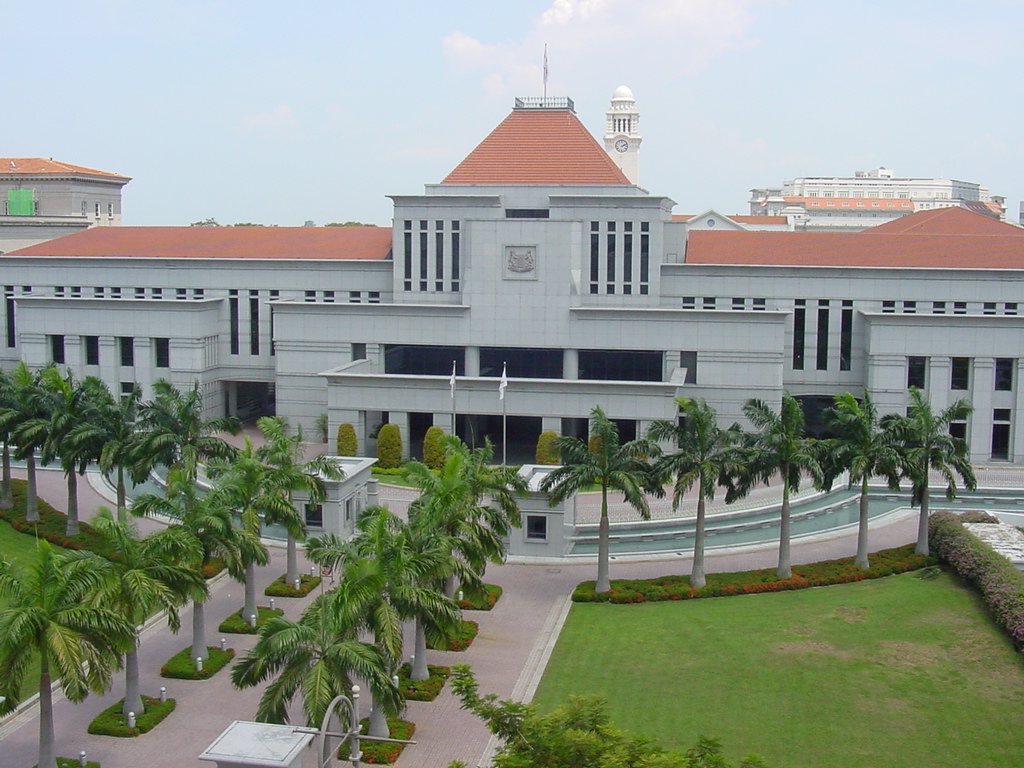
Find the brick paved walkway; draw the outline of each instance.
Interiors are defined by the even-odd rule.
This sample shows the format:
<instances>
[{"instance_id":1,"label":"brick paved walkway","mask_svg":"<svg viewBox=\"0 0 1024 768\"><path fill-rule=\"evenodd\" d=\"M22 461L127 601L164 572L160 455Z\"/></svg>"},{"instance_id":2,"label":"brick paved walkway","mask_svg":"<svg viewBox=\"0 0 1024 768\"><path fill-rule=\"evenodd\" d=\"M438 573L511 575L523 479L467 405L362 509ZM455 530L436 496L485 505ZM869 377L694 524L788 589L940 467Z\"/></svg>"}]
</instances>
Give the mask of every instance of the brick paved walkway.
<instances>
[{"instance_id":1,"label":"brick paved walkway","mask_svg":"<svg viewBox=\"0 0 1024 768\"><path fill-rule=\"evenodd\" d=\"M260 690L234 691L225 670L209 681L170 681L158 677L160 664L189 644L191 610L182 612L183 631L175 638L162 623L147 629L140 651L143 693L154 696L162 684L177 701L177 710L155 730L134 740L86 735L88 721L123 696L123 679L119 676L115 688L103 696L92 696L80 705L72 705L59 694L55 697L57 754L74 758L82 750L106 768L187 768L212 765L196 758L234 719L252 719ZM430 663L468 663L474 667L483 692L524 699L531 697L567 607L567 596L578 582L595 576L593 564L506 565L488 569L487 581L501 585L505 593L493 611L470 614L480 625L480 634L469 650L461 654L431 652ZM406 749L396 768L445 768L453 760L463 760L470 766L482 765L491 739L482 724L459 708L457 702L447 689L432 703L410 702L407 718L417 723L416 744ZM39 720L34 709L0 722L0 767L27 768L36 762ZM708 553L708 572L770 567L775 563L775 547L767 546L734 553ZM852 555L854 543L850 536L793 542L793 563ZM681 557L660 561L622 561L612 564L612 577L649 577L671 573L689 573L690 558ZM231 580L221 580L214 586L207 612L211 641L218 639L214 631L217 622L242 603L241 586ZM872 549L879 549L912 541L917 527L912 515L872 529ZM64 481L59 471L41 471L39 494L59 509L64 507ZM82 516L86 520L98 504L111 504L85 482L80 487ZM259 570L260 588L284 571L284 549L272 548L272 565ZM297 617L309 599L277 601L290 617ZM253 636L229 636L229 645L241 653L253 645ZM393 503L398 508L409 495L396 490ZM144 520L139 523L144 532L158 524Z\"/></svg>"}]
</instances>

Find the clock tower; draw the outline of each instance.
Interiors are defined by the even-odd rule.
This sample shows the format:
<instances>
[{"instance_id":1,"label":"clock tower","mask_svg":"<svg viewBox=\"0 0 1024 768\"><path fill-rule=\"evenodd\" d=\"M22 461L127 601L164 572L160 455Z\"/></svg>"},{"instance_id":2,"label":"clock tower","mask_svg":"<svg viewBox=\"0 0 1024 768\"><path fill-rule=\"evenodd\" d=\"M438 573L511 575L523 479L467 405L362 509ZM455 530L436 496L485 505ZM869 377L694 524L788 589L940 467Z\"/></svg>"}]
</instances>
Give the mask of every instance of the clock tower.
<instances>
[{"instance_id":1,"label":"clock tower","mask_svg":"<svg viewBox=\"0 0 1024 768\"><path fill-rule=\"evenodd\" d=\"M607 116L607 123L604 141L606 151L620 169L632 184L639 184L639 150L642 139L639 130L639 114L632 91L626 86L620 86L614 90Z\"/></svg>"}]
</instances>

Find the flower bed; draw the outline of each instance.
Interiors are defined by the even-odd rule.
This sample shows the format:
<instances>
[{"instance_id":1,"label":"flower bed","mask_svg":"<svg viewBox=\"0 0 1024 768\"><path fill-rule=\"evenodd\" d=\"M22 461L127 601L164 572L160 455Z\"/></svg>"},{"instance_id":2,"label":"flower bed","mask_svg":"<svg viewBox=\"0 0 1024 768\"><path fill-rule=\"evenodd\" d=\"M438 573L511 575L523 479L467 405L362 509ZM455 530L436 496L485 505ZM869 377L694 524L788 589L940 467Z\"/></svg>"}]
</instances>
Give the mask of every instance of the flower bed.
<instances>
[{"instance_id":1,"label":"flower bed","mask_svg":"<svg viewBox=\"0 0 1024 768\"><path fill-rule=\"evenodd\" d=\"M255 627L251 626L249 622L241 617L240 611L235 611L224 620L218 627L218 631L222 633L245 634L258 634L260 627L268 620L274 617L283 615L283 611L279 609L272 610L268 607L257 607L257 619Z\"/></svg>"},{"instance_id":2,"label":"flower bed","mask_svg":"<svg viewBox=\"0 0 1024 768\"><path fill-rule=\"evenodd\" d=\"M474 598L466 597L461 600L456 600L457 605L464 610L475 610L488 611L492 609L501 596L503 591L501 586L491 584L484 584L484 596Z\"/></svg>"},{"instance_id":3,"label":"flower bed","mask_svg":"<svg viewBox=\"0 0 1024 768\"><path fill-rule=\"evenodd\" d=\"M406 745L401 743L366 741L360 740L360 748L362 755L362 762L372 764L391 764L395 762L403 751ZM415 731L415 724L409 721L394 719L387 719L390 737L397 739L410 739ZM347 761L349 754L349 748L346 742L339 750L338 756L339 760ZM365 719L360 722L364 733L368 730L369 721Z\"/></svg>"},{"instance_id":4,"label":"flower bed","mask_svg":"<svg viewBox=\"0 0 1024 768\"><path fill-rule=\"evenodd\" d=\"M145 712L137 714L135 727L129 729L126 716L120 712L124 704L123 699L102 712L88 726L88 733L94 735L104 735L118 737L135 737L151 730L168 716L175 709L176 703L174 699L167 699L164 703L158 699L142 696Z\"/></svg>"},{"instance_id":5,"label":"flower bed","mask_svg":"<svg viewBox=\"0 0 1024 768\"><path fill-rule=\"evenodd\" d=\"M57 768L80 768L81 765L78 758L71 758L55 757ZM92 761L87 761L85 764L85 768L101 768L100 762Z\"/></svg>"},{"instance_id":6,"label":"flower bed","mask_svg":"<svg viewBox=\"0 0 1024 768\"><path fill-rule=\"evenodd\" d=\"M451 672L450 667L442 666L428 665L428 679L420 681L410 679L411 667L410 663L405 663L397 671L400 693L405 700L431 702L438 696Z\"/></svg>"},{"instance_id":7,"label":"flower bed","mask_svg":"<svg viewBox=\"0 0 1024 768\"><path fill-rule=\"evenodd\" d=\"M479 627L477 622L466 620L461 620L456 630L449 638L446 646L439 648L429 643L427 647L433 650L438 650L458 652L465 651L471 645L477 634Z\"/></svg>"},{"instance_id":8,"label":"flower bed","mask_svg":"<svg viewBox=\"0 0 1024 768\"><path fill-rule=\"evenodd\" d=\"M913 545L884 550L870 556L871 569L865 570L854 564L854 558L846 558L793 567L791 579L778 579L775 569L706 575L707 586L699 589L690 588L688 576L677 575L645 580L612 580L610 592L596 593L594 581L583 582L573 591L572 600L578 602L607 602L619 604L691 599L794 590L871 579L919 569L936 562L934 558L915 554Z\"/></svg>"},{"instance_id":9,"label":"flower bed","mask_svg":"<svg viewBox=\"0 0 1024 768\"><path fill-rule=\"evenodd\" d=\"M1008 632L1018 650L1024 650L1024 575L1006 557L1002 556L963 527L961 518L952 513L943 511L933 514L929 521L929 547L942 560L949 564L958 574L979 591L996 622Z\"/></svg>"},{"instance_id":10,"label":"flower bed","mask_svg":"<svg viewBox=\"0 0 1024 768\"><path fill-rule=\"evenodd\" d=\"M320 585L322 578L306 574L300 576L300 586L297 591L292 583L286 581L286 575L281 576L270 584L265 590L264 595L272 597L285 597L290 598L307 596L313 589Z\"/></svg>"},{"instance_id":11,"label":"flower bed","mask_svg":"<svg viewBox=\"0 0 1024 768\"><path fill-rule=\"evenodd\" d=\"M162 677L173 679L202 680L210 678L231 661L235 656L235 649L229 648L222 651L219 647L207 647L209 657L203 662L203 671L197 672L195 660L191 656L191 646L169 659L161 668L160 673Z\"/></svg>"}]
</instances>

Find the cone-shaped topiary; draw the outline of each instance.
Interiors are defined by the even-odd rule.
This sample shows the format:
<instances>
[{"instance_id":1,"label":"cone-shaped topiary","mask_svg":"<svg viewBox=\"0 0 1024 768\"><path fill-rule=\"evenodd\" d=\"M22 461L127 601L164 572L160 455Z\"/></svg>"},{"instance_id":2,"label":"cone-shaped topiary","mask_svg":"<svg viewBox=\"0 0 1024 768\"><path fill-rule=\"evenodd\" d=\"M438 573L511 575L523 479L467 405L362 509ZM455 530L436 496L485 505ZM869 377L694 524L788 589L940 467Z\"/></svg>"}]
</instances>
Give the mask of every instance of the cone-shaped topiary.
<instances>
[{"instance_id":1,"label":"cone-shaped topiary","mask_svg":"<svg viewBox=\"0 0 1024 768\"><path fill-rule=\"evenodd\" d=\"M441 439L445 433L441 427L435 425L428 428L424 436L423 449L423 463L432 469L438 470L442 468L446 460L445 452L441 444Z\"/></svg>"},{"instance_id":2,"label":"cone-shaped topiary","mask_svg":"<svg viewBox=\"0 0 1024 768\"><path fill-rule=\"evenodd\" d=\"M539 436L536 449L535 458L537 464L542 465L555 465L559 464L560 458L554 442L557 437L557 433L553 431L543 431Z\"/></svg>"},{"instance_id":3,"label":"cone-shaped topiary","mask_svg":"<svg viewBox=\"0 0 1024 768\"><path fill-rule=\"evenodd\" d=\"M377 439L377 450L378 466L383 469L394 469L400 466L402 459L403 448L401 435L398 425L389 423L381 426Z\"/></svg>"},{"instance_id":4,"label":"cone-shaped topiary","mask_svg":"<svg viewBox=\"0 0 1024 768\"><path fill-rule=\"evenodd\" d=\"M337 433L337 455L342 456L354 456L358 455L358 441L355 430L353 425L349 423L343 423L339 425Z\"/></svg>"}]
</instances>

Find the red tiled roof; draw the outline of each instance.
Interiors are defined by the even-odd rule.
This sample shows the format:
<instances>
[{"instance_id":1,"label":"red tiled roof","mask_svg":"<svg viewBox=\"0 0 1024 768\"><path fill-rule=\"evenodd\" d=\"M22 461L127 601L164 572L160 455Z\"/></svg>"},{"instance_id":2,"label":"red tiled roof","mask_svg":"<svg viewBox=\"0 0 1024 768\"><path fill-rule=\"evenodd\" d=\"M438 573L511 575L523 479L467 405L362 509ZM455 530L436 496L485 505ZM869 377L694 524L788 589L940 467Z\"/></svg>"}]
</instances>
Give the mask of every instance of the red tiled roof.
<instances>
[{"instance_id":1,"label":"red tiled roof","mask_svg":"<svg viewBox=\"0 0 1024 768\"><path fill-rule=\"evenodd\" d=\"M890 221L864 231L865 234L890 234L983 235L1024 236L1024 229L995 219L990 216L959 207L948 207L922 211Z\"/></svg>"},{"instance_id":2,"label":"red tiled roof","mask_svg":"<svg viewBox=\"0 0 1024 768\"><path fill-rule=\"evenodd\" d=\"M0 176L11 175L86 175L104 177L129 181L130 177L43 158L0 158Z\"/></svg>"},{"instance_id":3,"label":"red tiled roof","mask_svg":"<svg viewBox=\"0 0 1024 768\"><path fill-rule=\"evenodd\" d=\"M902 234L880 233L865 238L864 233L759 232L728 231L689 231L685 262L691 264L774 266L881 267L896 268L1024 269L1024 241L1017 235L1010 236L959 234Z\"/></svg>"},{"instance_id":4,"label":"red tiled roof","mask_svg":"<svg viewBox=\"0 0 1024 768\"><path fill-rule=\"evenodd\" d=\"M7 256L91 257L198 259L266 259L385 260L391 248L392 229L379 227L95 227L80 232L8 253Z\"/></svg>"},{"instance_id":5,"label":"red tiled roof","mask_svg":"<svg viewBox=\"0 0 1024 768\"><path fill-rule=\"evenodd\" d=\"M626 185L630 182L571 110L518 109L514 111L499 125L443 180L441 184L495 184Z\"/></svg>"},{"instance_id":6,"label":"red tiled roof","mask_svg":"<svg viewBox=\"0 0 1024 768\"><path fill-rule=\"evenodd\" d=\"M784 216L772 215L740 215L738 214L725 216L730 220L742 224L752 224L765 225L786 226L788 223L788 218ZM699 214L672 214L672 221L689 221Z\"/></svg>"}]
</instances>

